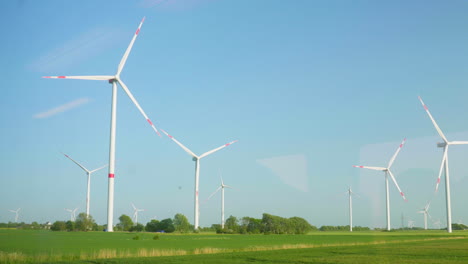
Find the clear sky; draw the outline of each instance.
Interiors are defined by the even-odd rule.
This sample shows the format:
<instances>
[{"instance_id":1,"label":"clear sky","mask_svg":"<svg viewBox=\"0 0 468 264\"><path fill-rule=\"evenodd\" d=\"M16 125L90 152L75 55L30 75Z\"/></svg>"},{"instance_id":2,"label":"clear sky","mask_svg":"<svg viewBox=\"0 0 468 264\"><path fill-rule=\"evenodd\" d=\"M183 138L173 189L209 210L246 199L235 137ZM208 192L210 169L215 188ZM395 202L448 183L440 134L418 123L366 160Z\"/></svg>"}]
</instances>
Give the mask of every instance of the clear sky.
<instances>
[{"instance_id":1,"label":"clear sky","mask_svg":"<svg viewBox=\"0 0 468 264\"><path fill-rule=\"evenodd\" d=\"M226 215L259 217L265 212L285 217L300 216L317 226L348 224L346 188L350 186L361 196L354 200L354 225L385 227L384 173L354 169L353 164L385 166L403 139L408 140L393 166L394 173L409 201L405 203L394 186L390 185L392 226L400 228L402 215L421 227L424 218L416 212L432 199L430 215L445 222L444 184L437 195L433 194L443 152L435 144L441 140L417 98L422 97L449 140L468 140L468 124L464 117L468 112L468 47L468 1L389 1L171 0L107 1L17 1L0 2L2 93L0 97L1 150L0 155L0 222L14 221L14 214L9 209L21 208L20 222L67 220L70 214L63 209L79 207L80 212L85 212L86 174L59 153L64 152L91 169L108 164L111 87L107 82L41 79L48 75L113 75L142 17L146 18L121 77L157 127L165 129L194 152L200 154L234 140L238 142L202 160L200 178L200 224L207 227L220 221L220 194L202 203L220 184L219 176L236 189L226 190ZM155 134L120 87L118 98L115 192L115 223L121 214L133 215L132 203L146 211L139 213L140 222L171 217L183 212L193 224L194 161L170 139ZM464 166L468 157L468 146L454 146L450 151L453 220L468 223L467 201L468 171ZM107 199L107 170L93 174L91 186L91 213L100 225L106 223Z\"/></svg>"}]
</instances>

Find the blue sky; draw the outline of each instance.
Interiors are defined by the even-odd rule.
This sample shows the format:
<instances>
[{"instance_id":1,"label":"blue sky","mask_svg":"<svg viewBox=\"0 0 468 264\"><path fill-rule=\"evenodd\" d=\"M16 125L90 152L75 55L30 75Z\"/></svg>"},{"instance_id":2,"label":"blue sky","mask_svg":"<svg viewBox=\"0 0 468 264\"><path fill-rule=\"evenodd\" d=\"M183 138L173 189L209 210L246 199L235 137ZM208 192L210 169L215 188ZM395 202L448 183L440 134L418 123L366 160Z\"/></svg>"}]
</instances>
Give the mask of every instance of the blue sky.
<instances>
[{"instance_id":1,"label":"blue sky","mask_svg":"<svg viewBox=\"0 0 468 264\"><path fill-rule=\"evenodd\" d=\"M12 221L15 215L7 210L21 207L20 222L67 220L70 216L63 208L76 208L85 212L86 176L78 167L61 155L60 150L92 169L108 163L111 87L107 82L41 79L48 75L113 75L141 19L146 18L121 77L156 126L165 129L194 152L200 154L233 140L238 142L201 161L200 200L205 200L219 185L219 170L226 183L236 188L226 191L226 215L259 217L265 212L287 217L301 216L316 226L348 224L346 190L349 185L361 196L354 201L354 225L385 227L384 179L382 173L352 168L354 164L385 166L404 137L408 139L392 169L409 202L405 203L391 185L392 227L400 227L402 214L422 227L424 218L415 212L432 199L430 213L434 219L445 220L444 188L434 197L433 192L443 152L434 146L440 139L417 98L421 95L449 140L468 140L468 126L463 117L468 112L467 97L468 22L466 1L395 1L387 2L365 1L188 0L94 1L23 1L1 2L1 30L5 36L0 43L3 92L0 98L1 150L0 222ZM115 194L115 223L121 214L133 215L131 203L147 210L138 216L145 223L154 217L161 219L184 213L193 224L194 163L186 153L166 137L157 137L124 92L119 88L118 100ZM463 206L468 185L466 162L468 147L455 145L450 151L453 220L468 222L468 215ZM107 193L106 171L94 174L91 185L91 213L100 224L106 223ZM219 222L221 197L217 195L201 206L200 222L203 227ZM69 108L44 116L47 111L68 104Z\"/></svg>"}]
</instances>

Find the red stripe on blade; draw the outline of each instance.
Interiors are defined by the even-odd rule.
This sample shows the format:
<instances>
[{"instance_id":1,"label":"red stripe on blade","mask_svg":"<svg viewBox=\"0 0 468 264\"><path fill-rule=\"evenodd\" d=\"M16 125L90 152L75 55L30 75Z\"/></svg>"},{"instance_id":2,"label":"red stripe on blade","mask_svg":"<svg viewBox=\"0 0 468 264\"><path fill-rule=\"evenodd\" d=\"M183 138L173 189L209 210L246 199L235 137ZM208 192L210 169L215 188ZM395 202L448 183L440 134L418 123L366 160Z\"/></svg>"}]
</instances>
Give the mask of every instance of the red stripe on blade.
<instances>
[{"instance_id":1,"label":"red stripe on blade","mask_svg":"<svg viewBox=\"0 0 468 264\"><path fill-rule=\"evenodd\" d=\"M140 29L138 28L135 33L135 35L138 35L140 31Z\"/></svg>"},{"instance_id":2,"label":"red stripe on blade","mask_svg":"<svg viewBox=\"0 0 468 264\"><path fill-rule=\"evenodd\" d=\"M150 119L147 119L147 121L152 127L153 125L153 124Z\"/></svg>"},{"instance_id":3,"label":"red stripe on blade","mask_svg":"<svg viewBox=\"0 0 468 264\"><path fill-rule=\"evenodd\" d=\"M110 178L114 178L114 174L113 173L109 173L108 177Z\"/></svg>"}]
</instances>

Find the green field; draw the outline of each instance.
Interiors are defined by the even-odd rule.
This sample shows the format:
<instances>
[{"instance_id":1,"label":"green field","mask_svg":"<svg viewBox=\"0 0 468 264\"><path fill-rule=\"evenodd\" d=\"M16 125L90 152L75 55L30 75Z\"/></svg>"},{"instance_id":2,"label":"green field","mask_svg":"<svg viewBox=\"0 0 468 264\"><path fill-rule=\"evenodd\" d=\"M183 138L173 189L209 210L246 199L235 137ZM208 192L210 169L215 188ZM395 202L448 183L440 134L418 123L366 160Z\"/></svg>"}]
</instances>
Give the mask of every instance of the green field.
<instances>
[{"instance_id":1,"label":"green field","mask_svg":"<svg viewBox=\"0 0 468 264\"><path fill-rule=\"evenodd\" d=\"M257 235L177 234L158 234L159 239L154 240L154 233L136 233L72 232L62 232L15 230L0 230L0 263L160 263L325 263L468 263L468 233L460 231L449 234L443 231L360 232L314 232L307 235ZM138 236L138 240L133 239Z\"/></svg>"}]
</instances>

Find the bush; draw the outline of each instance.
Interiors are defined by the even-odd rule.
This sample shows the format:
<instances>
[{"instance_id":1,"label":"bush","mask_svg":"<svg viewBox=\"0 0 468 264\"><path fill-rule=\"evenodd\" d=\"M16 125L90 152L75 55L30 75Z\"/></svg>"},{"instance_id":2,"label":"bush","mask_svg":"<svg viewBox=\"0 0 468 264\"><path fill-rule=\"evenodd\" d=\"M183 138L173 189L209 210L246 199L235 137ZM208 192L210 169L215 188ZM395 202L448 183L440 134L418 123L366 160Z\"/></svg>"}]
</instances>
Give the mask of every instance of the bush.
<instances>
[{"instance_id":1,"label":"bush","mask_svg":"<svg viewBox=\"0 0 468 264\"><path fill-rule=\"evenodd\" d=\"M133 237L133 240L139 240L141 238L137 235Z\"/></svg>"},{"instance_id":2,"label":"bush","mask_svg":"<svg viewBox=\"0 0 468 264\"><path fill-rule=\"evenodd\" d=\"M153 240L159 240L159 235L155 235L153 238Z\"/></svg>"},{"instance_id":3,"label":"bush","mask_svg":"<svg viewBox=\"0 0 468 264\"><path fill-rule=\"evenodd\" d=\"M53 223L50 229L53 231L65 231L67 228L66 223L63 221L57 221Z\"/></svg>"}]
</instances>

